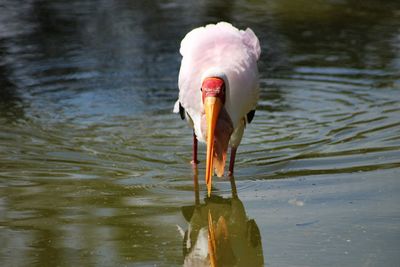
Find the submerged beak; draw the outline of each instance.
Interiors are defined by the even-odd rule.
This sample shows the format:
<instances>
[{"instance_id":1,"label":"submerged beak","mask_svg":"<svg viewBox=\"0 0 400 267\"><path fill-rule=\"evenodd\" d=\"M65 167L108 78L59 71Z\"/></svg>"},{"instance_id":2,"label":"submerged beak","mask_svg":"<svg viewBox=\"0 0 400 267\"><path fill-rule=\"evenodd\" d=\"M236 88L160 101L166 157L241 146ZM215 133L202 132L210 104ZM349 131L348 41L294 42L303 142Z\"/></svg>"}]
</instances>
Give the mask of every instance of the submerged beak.
<instances>
[{"instance_id":1,"label":"submerged beak","mask_svg":"<svg viewBox=\"0 0 400 267\"><path fill-rule=\"evenodd\" d=\"M205 178L208 192L208 196L210 196L211 190L211 184L213 173L213 165L214 143L214 134L219 113L222 107L222 101L217 97L209 96L204 98L204 105L207 123L207 143L206 166L206 174Z\"/></svg>"}]
</instances>

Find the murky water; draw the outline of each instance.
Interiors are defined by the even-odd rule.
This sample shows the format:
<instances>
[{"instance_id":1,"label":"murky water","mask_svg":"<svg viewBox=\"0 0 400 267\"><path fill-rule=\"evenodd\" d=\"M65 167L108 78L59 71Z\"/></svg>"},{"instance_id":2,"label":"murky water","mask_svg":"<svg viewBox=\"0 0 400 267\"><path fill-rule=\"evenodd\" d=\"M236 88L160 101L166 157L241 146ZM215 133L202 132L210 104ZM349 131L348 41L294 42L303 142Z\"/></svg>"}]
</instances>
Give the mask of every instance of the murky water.
<instances>
[{"instance_id":1,"label":"murky water","mask_svg":"<svg viewBox=\"0 0 400 267\"><path fill-rule=\"evenodd\" d=\"M192 242L201 239L203 233L199 229L209 223L206 209L211 210L217 237L219 227L226 225L234 235L230 241L235 248L222 252L245 266L262 262L267 266L398 266L400 259L400 4L395 1L236 1L228 5L218 1L5 1L0 2L0 241L0 266L180 266L188 259L187 240L181 234L192 233ZM228 179L216 180L213 199L205 199L204 172L204 146L200 148L199 193L194 191L193 180L196 176L189 163L191 155L191 130L171 111L177 96L177 78L180 61L179 42L191 28L225 19L240 27L251 27L260 38L263 52L260 64L261 97L254 121L247 129L238 153L235 178L237 195L231 193L231 184ZM246 243L248 248L237 248Z\"/></svg>"}]
</instances>

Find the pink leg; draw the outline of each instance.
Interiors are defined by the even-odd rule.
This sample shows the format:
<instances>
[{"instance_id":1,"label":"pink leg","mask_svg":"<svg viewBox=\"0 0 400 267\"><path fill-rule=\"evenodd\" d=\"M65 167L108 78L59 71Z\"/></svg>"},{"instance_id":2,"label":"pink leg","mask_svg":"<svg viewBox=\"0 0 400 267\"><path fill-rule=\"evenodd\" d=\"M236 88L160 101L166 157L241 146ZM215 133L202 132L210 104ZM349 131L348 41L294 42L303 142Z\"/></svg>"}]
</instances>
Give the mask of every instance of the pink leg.
<instances>
[{"instance_id":1,"label":"pink leg","mask_svg":"<svg viewBox=\"0 0 400 267\"><path fill-rule=\"evenodd\" d=\"M233 147L231 149L230 162L229 167L229 171L228 176L233 176L234 170L234 166L236 154L237 148Z\"/></svg>"},{"instance_id":2,"label":"pink leg","mask_svg":"<svg viewBox=\"0 0 400 267\"><path fill-rule=\"evenodd\" d=\"M195 167L197 167L197 165L199 162L197 158L197 152L198 142L195 134L193 130L193 156L192 156L193 158L191 162L191 164Z\"/></svg>"}]
</instances>

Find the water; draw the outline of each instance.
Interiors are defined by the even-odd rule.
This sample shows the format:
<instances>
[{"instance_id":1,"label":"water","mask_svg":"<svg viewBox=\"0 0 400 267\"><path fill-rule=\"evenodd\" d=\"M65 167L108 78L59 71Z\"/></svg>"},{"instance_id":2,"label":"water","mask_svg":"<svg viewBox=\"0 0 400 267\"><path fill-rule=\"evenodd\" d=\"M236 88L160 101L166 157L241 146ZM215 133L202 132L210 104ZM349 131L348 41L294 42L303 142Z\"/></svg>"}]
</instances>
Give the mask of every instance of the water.
<instances>
[{"instance_id":1,"label":"water","mask_svg":"<svg viewBox=\"0 0 400 267\"><path fill-rule=\"evenodd\" d=\"M207 214L201 212L204 208L212 210L213 220L224 216L228 227L235 222L242 225L232 229L251 229L246 237L260 248L257 255L268 266L397 266L400 261L400 181L400 5L395 1L236 1L229 5L215 1L3 1L0 5L0 224L0 266L178 266L184 264L183 239L177 225L184 231L194 228L193 205L202 215L200 225L207 225ZM240 27L251 27L259 37L262 45L262 56L260 61L261 97L254 121L246 130L244 139L238 151L235 177L238 196L232 195L229 179L214 180L215 199L205 201L204 168L205 146L200 146L199 192L194 192L193 179L195 175L189 163L191 155L191 130L171 111L177 96L177 77L180 63L179 42L191 28L225 19ZM243 250L234 249L235 258L244 261ZM233 213L242 218L232 222ZM218 204L228 213L219 212Z\"/></svg>"}]
</instances>

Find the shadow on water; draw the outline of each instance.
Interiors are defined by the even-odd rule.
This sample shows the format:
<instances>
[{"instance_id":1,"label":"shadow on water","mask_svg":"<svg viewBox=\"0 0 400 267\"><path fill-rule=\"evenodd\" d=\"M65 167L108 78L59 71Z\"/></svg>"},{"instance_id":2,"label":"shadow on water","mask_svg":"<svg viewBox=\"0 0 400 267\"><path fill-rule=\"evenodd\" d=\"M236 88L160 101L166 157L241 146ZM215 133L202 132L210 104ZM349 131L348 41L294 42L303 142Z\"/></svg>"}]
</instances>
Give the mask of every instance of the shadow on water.
<instances>
[{"instance_id":1,"label":"shadow on water","mask_svg":"<svg viewBox=\"0 0 400 267\"><path fill-rule=\"evenodd\" d=\"M204 204L200 201L198 181L198 174L196 169L194 176L194 185L195 201L194 205L186 206L182 206L182 213L188 225L187 231L181 230L183 238L183 244L184 266L263 266L264 262L260 231L254 219L248 219L245 208L237 193L234 177L230 178L231 186L231 197L225 198L214 194L204 199Z\"/></svg>"}]
</instances>

